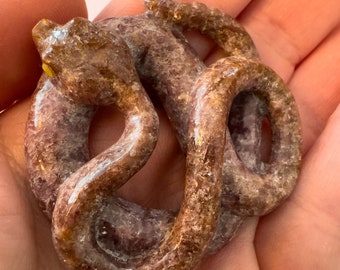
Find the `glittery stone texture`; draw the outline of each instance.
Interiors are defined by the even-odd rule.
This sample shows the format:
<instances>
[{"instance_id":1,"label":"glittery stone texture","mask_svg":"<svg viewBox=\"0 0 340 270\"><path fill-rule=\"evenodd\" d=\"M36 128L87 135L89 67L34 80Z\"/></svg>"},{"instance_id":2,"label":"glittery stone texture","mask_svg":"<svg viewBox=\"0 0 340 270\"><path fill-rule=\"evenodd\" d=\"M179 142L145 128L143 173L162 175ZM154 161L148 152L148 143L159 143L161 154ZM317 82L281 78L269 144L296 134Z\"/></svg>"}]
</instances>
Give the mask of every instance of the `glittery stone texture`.
<instances>
[{"instance_id":1,"label":"glittery stone texture","mask_svg":"<svg viewBox=\"0 0 340 270\"><path fill-rule=\"evenodd\" d=\"M45 19L40 21L33 30L33 38L41 56L45 73L41 78L34 95L26 131L25 146L27 163L32 189L43 210L52 220L53 241L63 263L70 269L192 269L207 255L216 252L229 241L247 216L263 215L277 207L291 192L299 175L301 133L297 110L293 97L283 82L272 70L261 63L252 40L243 27L228 15L199 3L181 4L168 0L144 0L148 11L141 15L111 18L94 23L78 17L62 26ZM186 158L185 192L179 212L145 208L117 197L114 192L125 183L145 164L152 152L158 138L158 118L149 97L142 85L148 86L148 92L160 100L170 120ZM89 161L88 146L88 130L97 106L114 106L125 115L125 129L119 141ZM209 36L224 50L226 57L207 68L186 40L181 31L182 27L197 30ZM268 157L264 158L263 149L262 122L269 122L272 141Z\"/></svg>"}]
</instances>

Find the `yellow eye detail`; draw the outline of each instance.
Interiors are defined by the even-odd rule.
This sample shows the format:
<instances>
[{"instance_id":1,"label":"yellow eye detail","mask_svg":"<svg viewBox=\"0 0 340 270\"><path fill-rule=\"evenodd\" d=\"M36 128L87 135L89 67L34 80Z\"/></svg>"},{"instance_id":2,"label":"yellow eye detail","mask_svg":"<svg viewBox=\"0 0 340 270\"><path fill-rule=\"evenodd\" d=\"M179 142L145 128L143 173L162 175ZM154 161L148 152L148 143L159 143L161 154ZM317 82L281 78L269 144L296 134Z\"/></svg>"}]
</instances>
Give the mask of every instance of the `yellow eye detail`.
<instances>
[{"instance_id":1,"label":"yellow eye detail","mask_svg":"<svg viewBox=\"0 0 340 270\"><path fill-rule=\"evenodd\" d=\"M43 71L50 77L52 78L56 75L55 74L52 68L48 65L44 63L43 62L42 67Z\"/></svg>"}]
</instances>

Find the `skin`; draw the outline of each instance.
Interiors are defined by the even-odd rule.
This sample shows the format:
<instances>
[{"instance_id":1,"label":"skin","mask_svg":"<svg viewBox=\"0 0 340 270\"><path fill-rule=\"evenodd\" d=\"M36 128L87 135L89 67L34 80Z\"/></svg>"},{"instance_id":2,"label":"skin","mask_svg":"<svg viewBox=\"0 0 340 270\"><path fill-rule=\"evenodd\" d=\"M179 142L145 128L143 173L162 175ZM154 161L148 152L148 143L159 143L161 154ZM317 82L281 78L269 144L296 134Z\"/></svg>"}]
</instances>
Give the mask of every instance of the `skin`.
<instances>
[{"instance_id":1,"label":"skin","mask_svg":"<svg viewBox=\"0 0 340 270\"><path fill-rule=\"evenodd\" d=\"M339 185L336 180L340 178L340 152L338 140L340 133L340 79L338 65L340 58L339 46L340 20L337 13L340 7L339 1L274 1L257 1L250 4L246 1L212 1L203 1L210 6L215 6L239 18L254 39L263 61L270 66L287 82L295 97L301 114L304 146L303 164L299 182L293 194L283 205L271 214L259 220L251 219L246 222L238 235L226 248L204 262L198 269L336 269L340 267L338 256L340 249L340 215L336 209L340 202ZM0 173L0 269L63 269L53 249L48 221L39 210L27 184L23 153L23 137L29 102L25 98L0 116ZM0 78L2 109L19 97L28 96L34 89L34 83L41 73L34 67L39 66L39 60L30 38L30 28L43 16L62 23L75 16L86 15L84 4L78 1L57 1L48 8L37 0L33 6L30 1L24 1L20 12L31 16L17 16L15 6L9 1L2 1L1 5L8 16L0 16L4 21L0 26L2 48L1 52L2 70ZM161 116L160 138L150 162L121 191L122 196L146 206L173 208L178 205L183 183L175 180L182 177L184 169L184 158L167 121ZM104 149L119 137L123 122L118 113L102 111L97 116L90 138L91 150L93 155ZM114 1L101 13L100 18L143 12L142 1L128 0L121 3ZM219 52L210 41L192 33L188 36L203 59L209 63L218 57ZM108 132L113 124L118 130L115 135ZM162 174L164 181L156 182ZM143 180L143 189L137 184ZM8 34L9 24L13 32ZM22 74L30 77L23 80ZM325 20L315 20L316 16ZM13 51L19 52L14 57ZM158 195L151 197L150 193Z\"/></svg>"}]
</instances>

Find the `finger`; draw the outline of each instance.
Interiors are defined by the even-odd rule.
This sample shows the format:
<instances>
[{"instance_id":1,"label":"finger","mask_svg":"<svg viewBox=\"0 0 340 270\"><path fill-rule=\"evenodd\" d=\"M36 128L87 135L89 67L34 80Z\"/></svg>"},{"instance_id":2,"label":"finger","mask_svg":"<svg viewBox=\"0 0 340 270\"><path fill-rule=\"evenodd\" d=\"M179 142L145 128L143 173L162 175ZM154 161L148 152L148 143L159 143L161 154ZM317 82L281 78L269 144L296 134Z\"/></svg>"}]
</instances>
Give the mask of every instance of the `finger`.
<instances>
[{"instance_id":1,"label":"finger","mask_svg":"<svg viewBox=\"0 0 340 270\"><path fill-rule=\"evenodd\" d=\"M278 1L264 0L253 1L239 17L241 22L248 29L258 48L263 61L277 72L287 81L292 76L295 66L311 52L336 26L339 22L339 17L340 3L338 0L320 1L301 0L297 1L289 0L291 1L281 0Z\"/></svg>"},{"instance_id":2,"label":"finger","mask_svg":"<svg viewBox=\"0 0 340 270\"><path fill-rule=\"evenodd\" d=\"M119 16L123 16L140 14L144 12L145 11L144 4L142 0L132 0L118 1L112 0L98 15L95 20L99 20L112 17Z\"/></svg>"},{"instance_id":3,"label":"finger","mask_svg":"<svg viewBox=\"0 0 340 270\"><path fill-rule=\"evenodd\" d=\"M297 101L301 116L302 123L304 150L308 150L325 127L327 120L340 102L340 71L339 67L340 63L340 24L309 56L299 65L292 78L289 84Z\"/></svg>"},{"instance_id":4,"label":"finger","mask_svg":"<svg viewBox=\"0 0 340 270\"><path fill-rule=\"evenodd\" d=\"M340 215L338 208L340 201L340 150L339 138L340 134L340 105L329 120L325 129L306 156L299 181L295 191L286 203L279 209L261 221L255 242L261 269L340 269L340 262L338 258L340 251L339 233Z\"/></svg>"},{"instance_id":5,"label":"finger","mask_svg":"<svg viewBox=\"0 0 340 270\"><path fill-rule=\"evenodd\" d=\"M31 34L32 27L42 18L47 18L62 23L76 16L86 16L86 7L83 0L68 1L66 0L52 0L47 2L42 0L25 0L17 2L6 0L1 2L0 17L0 42L1 46L0 55L1 62L0 69L0 110L5 108L15 100L20 99L28 95L34 90L37 79L40 73L40 67L39 58L32 41Z\"/></svg>"}]
</instances>

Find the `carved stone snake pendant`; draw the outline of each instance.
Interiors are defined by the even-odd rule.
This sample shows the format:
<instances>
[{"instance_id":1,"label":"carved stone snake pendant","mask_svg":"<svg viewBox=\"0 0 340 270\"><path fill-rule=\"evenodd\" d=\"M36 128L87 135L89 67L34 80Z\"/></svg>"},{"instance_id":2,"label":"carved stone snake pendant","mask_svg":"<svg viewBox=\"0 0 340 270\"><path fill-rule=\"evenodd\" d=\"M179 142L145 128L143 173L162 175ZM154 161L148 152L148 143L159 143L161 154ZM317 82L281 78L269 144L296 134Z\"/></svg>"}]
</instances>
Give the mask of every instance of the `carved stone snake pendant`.
<instances>
[{"instance_id":1,"label":"carved stone snake pendant","mask_svg":"<svg viewBox=\"0 0 340 270\"><path fill-rule=\"evenodd\" d=\"M33 29L33 37L42 60L44 72L34 94L26 130L25 145L27 164L32 190L46 215L52 219L52 233L56 250L67 268L72 269L192 269L206 255L217 251L229 241L247 216L263 215L277 207L291 192L298 176L301 157L301 133L298 113L294 99L282 80L271 69L260 62L253 42L242 26L228 15L200 4L179 4L169 0L145 0L147 12L138 16L116 17L93 23L81 18L76 18L62 26L43 18ZM118 197L114 192L125 184L148 160L157 142L159 121L153 105L144 88L145 83L157 94L170 120L186 158L185 190L180 210L176 213L165 210L145 208ZM96 157L89 159L88 134L92 119L98 106L114 106L125 116L125 130L118 141ZM209 36L225 51L226 56L207 68L188 43L181 31L182 27L197 30ZM270 122L272 142L269 160L261 159L262 123L265 118Z\"/></svg>"}]
</instances>

